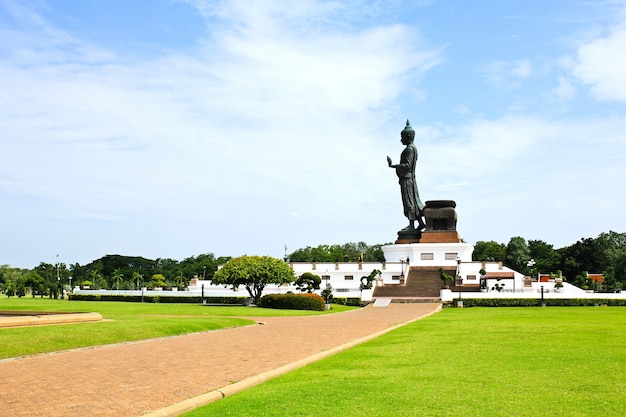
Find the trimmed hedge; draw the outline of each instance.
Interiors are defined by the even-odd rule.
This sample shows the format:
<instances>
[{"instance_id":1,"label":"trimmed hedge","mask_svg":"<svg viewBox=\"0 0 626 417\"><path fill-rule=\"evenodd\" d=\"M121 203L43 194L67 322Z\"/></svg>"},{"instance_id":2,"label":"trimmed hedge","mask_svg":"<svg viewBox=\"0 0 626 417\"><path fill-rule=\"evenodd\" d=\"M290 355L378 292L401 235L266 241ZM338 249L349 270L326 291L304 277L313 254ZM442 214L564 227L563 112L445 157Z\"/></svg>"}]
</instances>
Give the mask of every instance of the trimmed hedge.
<instances>
[{"instance_id":1,"label":"trimmed hedge","mask_svg":"<svg viewBox=\"0 0 626 417\"><path fill-rule=\"evenodd\" d=\"M84 301L108 301L131 302L142 302L142 296L95 294L69 294L69 300ZM143 297L143 302L152 303L181 303L198 304L202 303L202 296L158 296L150 295ZM205 303L210 304L239 305L244 305L248 297L204 297Z\"/></svg>"},{"instance_id":2,"label":"trimmed hedge","mask_svg":"<svg viewBox=\"0 0 626 417\"><path fill-rule=\"evenodd\" d=\"M530 307L541 306L541 299L500 299L496 298L486 299L479 299L463 298L463 307ZM544 302L546 306L598 306L602 305L611 306L626 306L626 299L584 299L580 298L564 299L557 299L545 298ZM459 300L455 299L451 305L457 306Z\"/></svg>"},{"instance_id":3,"label":"trimmed hedge","mask_svg":"<svg viewBox=\"0 0 626 417\"><path fill-rule=\"evenodd\" d=\"M325 310L325 303L324 298L316 294L268 294L261 298L260 306L265 308L284 309L306 310L321 311Z\"/></svg>"},{"instance_id":4,"label":"trimmed hedge","mask_svg":"<svg viewBox=\"0 0 626 417\"><path fill-rule=\"evenodd\" d=\"M357 306L357 307L362 305L361 300L360 298L354 297L349 298L341 297L333 297L331 303L337 304L340 305L353 306Z\"/></svg>"}]
</instances>

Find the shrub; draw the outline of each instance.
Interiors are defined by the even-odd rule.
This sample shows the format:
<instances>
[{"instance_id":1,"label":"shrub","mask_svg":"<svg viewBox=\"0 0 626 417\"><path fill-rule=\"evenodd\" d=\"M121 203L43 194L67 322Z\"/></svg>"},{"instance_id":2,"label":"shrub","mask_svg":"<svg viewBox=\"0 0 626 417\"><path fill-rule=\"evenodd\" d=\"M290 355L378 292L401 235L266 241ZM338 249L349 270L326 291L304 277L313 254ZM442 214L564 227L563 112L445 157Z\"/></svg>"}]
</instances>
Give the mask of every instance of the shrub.
<instances>
[{"instance_id":1,"label":"shrub","mask_svg":"<svg viewBox=\"0 0 626 417\"><path fill-rule=\"evenodd\" d=\"M361 299L359 298L353 297L349 298L341 297L333 297L332 299L332 303L340 305L353 306L361 306L362 304Z\"/></svg>"},{"instance_id":2,"label":"shrub","mask_svg":"<svg viewBox=\"0 0 626 417\"><path fill-rule=\"evenodd\" d=\"M323 311L325 308L324 298L316 294L269 294L262 297L260 306L265 308L284 309L308 310L319 311Z\"/></svg>"},{"instance_id":3,"label":"shrub","mask_svg":"<svg viewBox=\"0 0 626 417\"><path fill-rule=\"evenodd\" d=\"M68 296L70 300L81 301L110 301L133 302L142 302L142 297L139 295L89 294L69 294ZM202 302L202 298L198 296L144 296L143 302L147 302L151 303L155 302L164 303L181 303L198 304ZM245 297L205 297L204 299L206 304L231 305L243 305L247 298Z\"/></svg>"},{"instance_id":4,"label":"shrub","mask_svg":"<svg viewBox=\"0 0 626 417\"><path fill-rule=\"evenodd\" d=\"M463 298L463 307L532 307L541 305L541 300L535 299L500 299L496 298L484 299ZM547 306L596 306L600 305L615 306L626 306L626 299L584 299L580 298L564 299L557 299L545 298L544 301ZM454 306L458 305L456 299L453 304Z\"/></svg>"},{"instance_id":5,"label":"shrub","mask_svg":"<svg viewBox=\"0 0 626 417\"><path fill-rule=\"evenodd\" d=\"M318 275L315 275L310 272L304 272L295 282L297 287L301 292L312 293L314 289L320 289L321 279Z\"/></svg>"}]
</instances>

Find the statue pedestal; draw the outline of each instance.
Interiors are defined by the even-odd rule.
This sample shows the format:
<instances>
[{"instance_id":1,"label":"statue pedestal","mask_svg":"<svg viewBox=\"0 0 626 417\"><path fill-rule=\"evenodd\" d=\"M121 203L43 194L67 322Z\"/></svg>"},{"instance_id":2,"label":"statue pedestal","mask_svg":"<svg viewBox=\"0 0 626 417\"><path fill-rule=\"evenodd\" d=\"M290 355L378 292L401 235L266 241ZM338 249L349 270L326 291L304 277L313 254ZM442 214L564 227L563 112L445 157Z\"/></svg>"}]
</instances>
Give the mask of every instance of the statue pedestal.
<instances>
[{"instance_id":1,"label":"statue pedestal","mask_svg":"<svg viewBox=\"0 0 626 417\"><path fill-rule=\"evenodd\" d=\"M425 202L425 216L426 229L422 231L404 229L398 232L398 240L392 245L387 245L382 247L387 262L408 262L410 266L435 266L440 267L457 266L459 262L471 262L474 248L471 244L463 243L459 234L456 230L457 217L455 209L456 203L451 200L435 200Z\"/></svg>"},{"instance_id":2,"label":"statue pedestal","mask_svg":"<svg viewBox=\"0 0 626 417\"><path fill-rule=\"evenodd\" d=\"M405 263L408 260L410 266L456 266L458 260L465 262L472 262L473 245L466 243L417 243L397 244L387 245L382 247L385 258L387 262L401 262L400 259L403 258Z\"/></svg>"},{"instance_id":3,"label":"statue pedestal","mask_svg":"<svg viewBox=\"0 0 626 417\"><path fill-rule=\"evenodd\" d=\"M398 232L398 239L394 242L397 244L403 244L416 243L420 242L420 237L421 239L422 232L416 229L406 230L403 229Z\"/></svg>"},{"instance_id":4,"label":"statue pedestal","mask_svg":"<svg viewBox=\"0 0 626 417\"><path fill-rule=\"evenodd\" d=\"M428 231L422 231L421 237L418 243L461 243L461 239L459 233L456 231L446 231L438 230Z\"/></svg>"}]
</instances>

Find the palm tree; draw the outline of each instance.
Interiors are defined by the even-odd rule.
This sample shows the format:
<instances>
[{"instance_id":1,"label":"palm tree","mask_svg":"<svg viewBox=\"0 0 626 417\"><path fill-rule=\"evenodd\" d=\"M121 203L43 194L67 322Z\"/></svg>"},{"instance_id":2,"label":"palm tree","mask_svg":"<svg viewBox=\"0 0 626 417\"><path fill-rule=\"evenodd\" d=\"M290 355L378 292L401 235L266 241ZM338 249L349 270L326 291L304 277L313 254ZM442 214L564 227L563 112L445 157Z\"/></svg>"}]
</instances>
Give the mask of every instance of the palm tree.
<instances>
[{"instance_id":1,"label":"palm tree","mask_svg":"<svg viewBox=\"0 0 626 417\"><path fill-rule=\"evenodd\" d=\"M94 269L90 271L91 281L94 289L98 289L97 280L101 275L98 269Z\"/></svg>"},{"instance_id":2,"label":"palm tree","mask_svg":"<svg viewBox=\"0 0 626 417\"><path fill-rule=\"evenodd\" d=\"M116 285L116 289L119 290L119 286L120 280L123 276L123 274L121 273L119 268L118 268L114 270L112 274L112 279L115 281Z\"/></svg>"}]
</instances>

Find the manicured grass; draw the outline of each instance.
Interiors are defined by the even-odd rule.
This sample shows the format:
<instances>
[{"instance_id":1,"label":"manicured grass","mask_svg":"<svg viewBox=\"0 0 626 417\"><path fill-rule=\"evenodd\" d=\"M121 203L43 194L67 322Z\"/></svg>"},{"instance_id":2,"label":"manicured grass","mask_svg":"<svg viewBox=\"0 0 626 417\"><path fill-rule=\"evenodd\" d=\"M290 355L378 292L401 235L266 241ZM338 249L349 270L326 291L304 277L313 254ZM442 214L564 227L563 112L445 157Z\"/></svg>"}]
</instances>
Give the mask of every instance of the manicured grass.
<instances>
[{"instance_id":1,"label":"manicured grass","mask_svg":"<svg viewBox=\"0 0 626 417\"><path fill-rule=\"evenodd\" d=\"M120 302L85 301L73 301L26 297L21 298L0 296L0 310L64 311L69 312L97 312L104 316L111 314L168 315L221 316L258 317L291 316L329 314L357 308L332 304L332 310L323 312L309 311L283 310L256 308L241 306L230 306L226 307L194 304L148 303Z\"/></svg>"},{"instance_id":2,"label":"manicured grass","mask_svg":"<svg viewBox=\"0 0 626 417\"><path fill-rule=\"evenodd\" d=\"M240 307L218 307L189 304L167 304L104 302L67 301L36 298L0 298L0 310L62 311L67 312L99 312L105 320L100 322L13 328L0 328L0 359L76 348L178 335L253 324L255 322L245 317L327 314L329 312L310 312ZM333 312L344 311L351 307L333 306Z\"/></svg>"},{"instance_id":3,"label":"manicured grass","mask_svg":"<svg viewBox=\"0 0 626 417\"><path fill-rule=\"evenodd\" d=\"M620 416L626 414L626 309L620 307L551 307L547 308L490 308L448 309L351 349L190 413L186 417L235 416L369 416Z\"/></svg>"}]
</instances>

